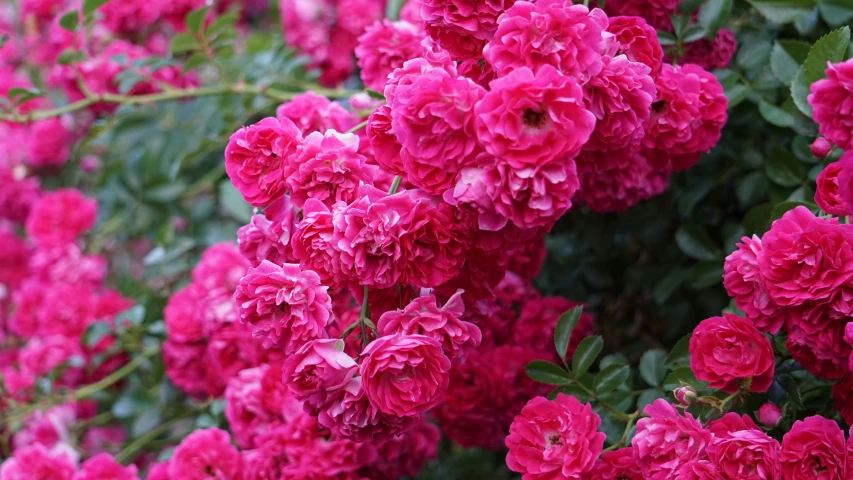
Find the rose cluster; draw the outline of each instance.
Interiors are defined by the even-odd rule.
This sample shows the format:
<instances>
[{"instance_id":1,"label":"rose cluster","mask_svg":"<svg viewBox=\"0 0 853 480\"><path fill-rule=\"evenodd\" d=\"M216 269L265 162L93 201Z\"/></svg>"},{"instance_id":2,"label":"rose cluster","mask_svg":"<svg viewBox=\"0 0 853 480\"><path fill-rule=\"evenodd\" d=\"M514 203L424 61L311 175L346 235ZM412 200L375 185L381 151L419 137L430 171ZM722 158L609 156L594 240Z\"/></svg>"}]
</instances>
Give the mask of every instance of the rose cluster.
<instances>
[{"instance_id":1,"label":"rose cluster","mask_svg":"<svg viewBox=\"0 0 853 480\"><path fill-rule=\"evenodd\" d=\"M104 256L85 253L85 236L97 222L98 203L75 189L62 189L46 192L36 191L30 204L13 211L0 213L0 375L3 394L0 400L0 416L13 413L14 404L32 401L44 395L43 387L46 383L59 392L100 381L127 362L127 355L118 349L119 314L133 306L133 302L105 285L107 262ZM99 479L108 474L129 475L114 478L135 478L136 467L121 468L111 457L128 437L122 425L78 427L98 414L98 403L91 400L69 401L48 408L34 410L16 424L0 424L0 433L11 440L12 455L0 465L0 476L3 480L20 478ZM94 324L101 326L99 336L89 335Z\"/></svg>"},{"instance_id":2,"label":"rose cluster","mask_svg":"<svg viewBox=\"0 0 853 480\"><path fill-rule=\"evenodd\" d=\"M780 443L766 434L749 416L728 413L704 426L689 413L660 398L644 408L645 416L638 421L631 446L602 453L605 434L598 431L602 421L589 404L583 405L574 397L558 394L554 401L539 396L527 403L512 423L506 445L509 449L507 464L511 470L521 473L523 480L567 479L600 480L634 479L641 480L693 479L698 480L803 480L812 479L841 480L849 478L852 440L845 440L844 433L835 422L816 415L795 422Z\"/></svg>"}]
</instances>

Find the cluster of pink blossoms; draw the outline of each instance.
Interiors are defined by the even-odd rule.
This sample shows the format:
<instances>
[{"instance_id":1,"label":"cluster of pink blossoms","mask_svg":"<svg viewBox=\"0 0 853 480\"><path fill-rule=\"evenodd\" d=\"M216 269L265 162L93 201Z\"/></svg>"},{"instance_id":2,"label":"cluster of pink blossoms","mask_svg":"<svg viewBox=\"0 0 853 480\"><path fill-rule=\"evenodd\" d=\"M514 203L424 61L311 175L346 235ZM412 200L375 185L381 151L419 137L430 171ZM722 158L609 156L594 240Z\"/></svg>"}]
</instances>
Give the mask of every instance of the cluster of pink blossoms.
<instances>
[{"instance_id":1,"label":"cluster of pink blossoms","mask_svg":"<svg viewBox=\"0 0 853 480\"><path fill-rule=\"evenodd\" d=\"M9 410L11 402L27 402L37 397L40 382L52 379L53 389L71 389L100 380L127 362L127 356L116 349L116 316L134 303L104 285L108 264L103 256L84 253L84 235L96 224L97 202L72 188L35 194L35 200L21 210L0 212L0 375L4 397L0 403L0 416ZM65 403L34 412L24 419L22 428L0 424L0 433L10 435L13 452L0 466L0 479L7 480L37 478L91 480L107 478L136 479L136 468L119 466L111 456L128 438L123 426L95 426L72 433L72 427L98 414L97 402L85 400ZM108 327L105 334L97 338L85 339L88 326L100 321Z\"/></svg>"},{"instance_id":2,"label":"cluster of pink blossoms","mask_svg":"<svg viewBox=\"0 0 853 480\"><path fill-rule=\"evenodd\" d=\"M727 118L727 101L720 85L711 73L692 63L674 67L666 63L654 29L638 16L609 17L600 9L589 9L563 0L471 3L457 0L425 0L418 19L374 23L360 38L355 51L365 86L384 91L387 103L370 114L366 132L375 160L384 170L401 176L406 184L418 188L474 216L479 230L502 232L506 229L548 229L576 203L600 212L621 211L666 189L671 172L688 168L716 144Z\"/></svg>"},{"instance_id":3,"label":"cluster of pink blossoms","mask_svg":"<svg viewBox=\"0 0 853 480\"><path fill-rule=\"evenodd\" d=\"M853 455L853 439L847 440L836 422L817 416L796 421L780 443L766 434L749 416L729 413L704 426L689 413L661 399L644 408L645 417L640 419L630 447L602 453L605 435L598 430L602 420L590 407L569 396L559 394L553 402L539 396L530 401L512 423L506 445L509 449L507 464L511 470L521 473L523 480L571 479L584 480L662 480L679 479L702 480L813 480L842 480L850 478ZM759 412L759 417L778 422L778 415L774 417Z\"/></svg>"}]
</instances>

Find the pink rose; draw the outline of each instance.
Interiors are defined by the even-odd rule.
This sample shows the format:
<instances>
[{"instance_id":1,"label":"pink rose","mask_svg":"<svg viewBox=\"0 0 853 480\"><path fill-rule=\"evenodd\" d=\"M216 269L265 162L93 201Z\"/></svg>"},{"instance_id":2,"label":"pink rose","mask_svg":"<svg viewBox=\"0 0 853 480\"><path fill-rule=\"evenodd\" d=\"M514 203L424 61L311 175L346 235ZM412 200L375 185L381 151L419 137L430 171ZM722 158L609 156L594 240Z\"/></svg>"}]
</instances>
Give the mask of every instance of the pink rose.
<instances>
[{"instance_id":1,"label":"pink rose","mask_svg":"<svg viewBox=\"0 0 853 480\"><path fill-rule=\"evenodd\" d=\"M558 360L552 339L559 317L568 310L581 304L565 298L553 296L528 300L522 307L514 324L511 328L512 342L515 345L526 347L552 358ZM592 334L594 330L594 317L586 311L572 333L566 353L566 358L571 358L575 350L582 339Z\"/></svg>"},{"instance_id":2,"label":"pink rose","mask_svg":"<svg viewBox=\"0 0 853 480\"><path fill-rule=\"evenodd\" d=\"M605 5L605 9L609 15L613 16L618 15L631 17L632 16L641 17L652 26L656 29L668 31L672 31L672 23L671 18L676 12L679 0L610 0Z\"/></svg>"},{"instance_id":3,"label":"pink rose","mask_svg":"<svg viewBox=\"0 0 853 480\"><path fill-rule=\"evenodd\" d=\"M404 62L421 55L422 49L421 43L425 36L421 28L412 23L405 21L397 21L393 22L386 19L378 22L367 28L363 34L359 37L355 52L360 70L361 77L365 86L376 91L383 91L388 76L393 70L402 66Z\"/></svg>"},{"instance_id":4,"label":"pink rose","mask_svg":"<svg viewBox=\"0 0 853 480\"><path fill-rule=\"evenodd\" d=\"M345 283L348 279L342 272L339 257L332 248L331 242L336 229L333 224L334 214L326 205L316 199L308 199L304 205L302 221L298 223L293 234L292 242L293 254L298 259L303 269L316 272L320 277L323 284L331 286L338 286ZM334 206L334 213L339 212L345 208L346 204L342 202Z\"/></svg>"},{"instance_id":5,"label":"pink rose","mask_svg":"<svg viewBox=\"0 0 853 480\"><path fill-rule=\"evenodd\" d=\"M452 53L455 59L463 60L480 56L487 41L492 38L498 26L498 18L504 11L512 6L515 0L500 0L484 2L473 0L423 0L421 15L426 24L427 33L441 46Z\"/></svg>"},{"instance_id":6,"label":"pink rose","mask_svg":"<svg viewBox=\"0 0 853 480\"><path fill-rule=\"evenodd\" d=\"M785 480L847 480L847 449L843 432L835 422L819 416L813 416L801 421L796 421L789 432L784 435L781 446L780 459L782 466L782 475Z\"/></svg>"},{"instance_id":7,"label":"pink rose","mask_svg":"<svg viewBox=\"0 0 853 480\"><path fill-rule=\"evenodd\" d=\"M733 32L727 29L720 29L713 40L703 39L685 44L685 53L678 60L678 64L696 64L709 71L728 67L734 57L736 51L738 46L737 40ZM668 54L664 59L665 62L671 62L672 58Z\"/></svg>"},{"instance_id":8,"label":"pink rose","mask_svg":"<svg viewBox=\"0 0 853 480\"><path fill-rule=\"evenodd\" d=\"M828 140L843 150L853 150L853 113L850 108L853 103L853 60L848 60L843 62L829 65L826 71L827 78L816 81L810 86L811 93L808 98L808 102L813 108L813 119L819 126L820 134Z\"/></svg>"},{"instance_id":9,"label":"pink rose","mask_svg":"<svg viewBox=\"0 0 853 480\"><path fill-rule=\"evenodd\" d=\"M96 455L82 463L80 471L75 475L74 480L102 480L106 479L115 480L139 480L136 466L132 465L125 467L116 461L108 452Z\"/></svg>"},{"instance_id":10,"label":"pink rose","mask_svg":"<svg viewBox=\"0 0 853 480\"><path fill-rule=\"evenodd\" d=\"M170 460L169 474L172 479L205 480L212 477L218 480L241 480L242 459L237 449L231 445L230 436L226 431L215 428L192 431L176 448Z\"/></svg>"},{"instance_id":11,"label":"pink rose","mask_svg":"<svg viewBox=\"0 0 853 480\"><path fill-rule=\"evenodd\" d=\"M310 90L296 95L290 100L277 107L275 116L280 120L289 120L294 123L303 136L316 132L324 133L328 130L335 130L339 132L345 132L357 123L353 121L351 113L347 110L337 101L332 101Z\"/></svg>"},{"instance_id":12,"label":"pink rose","mask_svg":"<svg viewBox=\"0 0 853 480\"><path fill-rule=\"evenodd\" d=\"M255 206L263 206L269 204L285 192L285 167L303 140L300 131L289 119L265 118L253 125L241 128L231 136L225 151L225 159L226 171L232 182L247 202Z\"/></svg>"},{"instance_id":13,"label":"pink rose","mask_svg":"<svg viewBox=\"0 0 853 480\"><path fill-rule=\"evenodd\" d=\"M600 460L598 460L590 474L589 480L643 480L641 472L633 457L633 448L629 447L612 451L604 452Z\"/></svg>"},{"instance_id":14,"label":"pink rose","mask_svg":"<svg viewBox=\"0 0 853 480\"><path fill-rule=\"evenodd\" d=\"M431 295L417 298L410 303L403 309L386 312L379 319L377 325L379 336L392 335L398 333L406 335L422 335L439 340L446 355L452 359L463 359L468 349L476 347L481 343L481 333L477 326L461 319L465 309L462 299L463 291L458 291L442 307L438 307L435 296Z\"/></svg>"},{"instance_id":15,"label":"pink rose","mask_svg":"<svg viewBox=\"0 0 853 480\"><path fill-rule=\"evenodd\" d=\"M652 76L655 80L660 74L663 61L663 50L658 40L655 28L648 24L643 18L635 16L610 16L606 31L614 36L604 39L607 43L606 53L611 56L626 55L630 61L642 63L649 67Z\"/></svg>"},{"instance_id":16,"label":"pink rose","mask_svg":"<svg viewBox=\"0 0 853 480\"><path fill-rule=\"evenodd\" d=\"M545 65L534 74L529 68L520 68L491 83L491 89L475 107L475 125L478 138L487 151L517 168L540 166L555 160L563 160L574 157L588 140L595 125L595 117L583 105L583 92L574 80L562 75L550 65Z\"/></svg>"},{"instance_id":17,"label":"pink rose","mask_svg":"<svg viewBox=\"0 0 853 480\"><path fill-rule=\"evenodd\" d=\"M368 122L365 129L368 140L374 152L376 161L382 168L393 174L402 176L406 174L400 155L402 146L397 138L391 130L391 108L386 104L374 110L368 118Z\"/></svg>"},{"instance_id":18,"label":"pink rose","mask_svg":"<svg viewBox=\"0 0 853 480\"><path fill-rule=\"evenodd\" d=\"M850 215L850 209L845 201L841 196L839 190L839 176L843 168L840 162L834 162L827 165L824 169L818 176L816 180L816 186L815 201L824 212L837 216L846 216Z\"/></svg>"},{"instance_id":19,"label":"pink rose","mask_svg":"<svg viewBox=\"0 0 853 480\"><path fill-rule=\"evenodd\" d=\"M593 467L602 450L606 434L597 431L602 421L589 404L582 404L574 397L559 393L554 401L550 401L543 397L536 397L529 401L512 423L506 442L509 452L506 457L507 465L512 471L522 473L522 480L582 479Z\"/></svg>"},{"instance_id":20,"label":"pink rose","mask_svg":"<svg viewBox=\"0 0 853 480\"><path fill-rule=\"evenodd\" d=\"M853 150L852 150L843 154L837 163L841 170L837 177L838 193L845 203L847 209L853 212Z\"/></svg>"},{"instance_id":21,"label":"pink rose","mask_svg":"<svg viewBox=\"0 0 853 480\"><path fill-rule=\"evenodd\" d=\"M415 421L415 417L402 417L382 412L366 397L362 377L351 377L341 387L329 392L319 409L317 418L319 424L327 428L338 437L358 442L374 442L391 439L409 429Z\"/></svg>"},{"instance_id":22,"label":"pink rose","mask_svg":"<svg viewBox=\"0 0 853 480\"><path fill-rule=\"evenodd\" d=\"M800 206L789 211L780 219L775 221L762 239L763 253L759 258L760 278L772 300L780 306L796 306L808 301L821 302L831 301L835 297L840 297L841 289L853 276L853 226L837 224L837 220L828 220L817 217L805 207Z\"/></svg>"},{"instance_id":23,"label":"pink rose","mask_svg":"<svg viewBox=\"0 0 853 480\"><path fill-rule=\"evenodd\" d=\"M782 411L775 405L769 402L763 404L756 413L756 417L760 423L768 427L777 427L782 418Z\"/></svg>"},{"instance_id":24,"label":"pink rose","mask_svg":"<svg viewBox=\"0 0 853 480\"><path fill-rule=\"evenodd\" d=\"M442 392L447 388L449 380L450 360L443 354L440 341L421 335L404 335L397 334L378 338L369 344L362 354L364 358L361 371L365 393L370 402L384 413L400 416L416 416L432 408L437 402Z\"/></svg>"},{"instance_id":25,"label":"pink rose","mask_svg":"<svg viewBox=\"0 0 853 480\"><path fill-rule=\"evenodd\" d=\"M843 341L845 337L845 328L849 320L848 316L837 311L826 304L821 305L805 305L792 309L787 323L788 335L786 345L793 358L802 364L804 368L819 378L832 379L840 379L848 369L848 358L851 353L851 346Z\"/></svg>"},{"instance_id":26,"label":"pink rose","mask_svg":"<svg viewBox=\"0 0 853 480\"><path fill-rule=\"evenodd\" d=\"M602 213L622 212L645 200L660 194L669 186L669 172L653 169L641 148L628 147L623 149L600 151L584 149L575 159L577 166L580 187L574 199L575 204L585 204L591 210Z\"/></svg>"},{"instance_id":27,"label":"pink rose","mask_svg":"<svg viewBox=\"0 0 853 480\"><path fill-rule=\"evenodd\" d=\"M163 312L164 319L169 338L179 342L193 342L202 340L204 336L203 325L199 314L200 304L204 291L194 284L190 284L178 291L170 297Z\"/></svg>"},{"instance_id":28,"label":"pink rose","mask_svg":"<svg viewBox=\"0 0 853 480\"><path fill-rule=\"evenodd\" d=\"M678 477L674 475L685 466L696 462L705 456L705 449L713 439L713 435L704 429L693 416L686 412L682 415L669 403L661 398L646 407L644 411L648 417L638 420L636 433L632 440L635 460L640 467L644 480L667 480Z\"/></svg>"},{"instance_id":29,"label":"pink rose","mask_svg":"<svg viewBox=\"0 0 853 480\"><path fill-rule=\"evenodd\" d=\"M602 67L601 57L605 44L602 33L608 26L607 15L601 10L594 7L591 11L583 5L572 5L571 0L541 0L535 3L518 1L502 15L493 39L485 47L482 54L500 76L505 76L520 68L526 67L535 72L543 65L549 65L566 75L582 81L598 74Z\"/></svg>"},{"instance_id":30,"label":"pink rose","mask_svg":"<svg viewBox=\"0 0 853 480\"><path fill-rule=\"evenodd\" d=\"M85 197L78 189L59 189L45 194L33 205L26 222L26 228L27 234L39 243L54 244L60 244L73 241L80 235L91 229L96 224L98 205L96 200Z\"/></svg>"},{"instance_id":31,"label":"pink rose","mask_svg":"<svg viewBox=\"0 0 853 480\"><path fill-rule=\"evenodd\" d=\"M818 137L811 145L810 148L812 155L816 158L821 159L825 158L832 152L833 148L832 144L829 141L822 137Z\"/></svg>"},{"instance_id":32,"label":"pink rose","mask_svg":"<svg viewBox=\"0 0 853 480\"><path fill-rule=\"evenodd\" d=\"M358 366L352 358L344 352L344 341L339 339L327 339L325 340L314 340L305 344L293 354L287 358L282 369L282 379L298 400L303 401L316 408L325 402L327 396L337 390L345 387L349 380L358 373Z\"/></svg>"},{"instance_id":33,"label":"pink rose","mask_svg":"<svg viewBox=\"0 0 853 480\"><path fill-rule=\"evenodd\" d=\"M708 382L711 388L719 388L731 394L741 388L747 388L752 392L765 392L772 383L775 366L775 360L771 343L750 321L732 314L725 313L723 317L712 317L701 322L694 330L690 340L690 366L697 379Z\"/></svg>"},{"instance_id":34,"label":"pink rose","mask_svg":"<svg viewBox=\"0 0 853 480\"><path fill-rule=\"evenodd\" d=\"M68 449L60 448L49 449L39 444L16 448L11 457L6 458L0 465L0 480L26 480L31 479L72 480L75 474L76 462L73 451L70 447Z\"/></svg>"},{"instance_id":35,"label":"pink rose","mask_svg":"<svg viewBox=\"0 0 853 480\"><path fill-rule=\"evenodd\" d=\"M714 438L707 449L709 461L716 468L717 474L716 480L734 480L747 479L770 480L781 480L781 466L779 462L779 443L768 436L745 415L741 417L735 413L729 413L709 425L709 430L714 434Z\"/></svg>"},{"instance_id":36,"label":"pink rose","mask_svg":"<svg viewBox=\"0 0 853 480\"><path fill-rule=\"evenodd\" d=\"M240 282L233 296L242 322L251 324L254 336L263 338L265 348L280 347L287 353L291 353L299 349L304 343L327 336L325 328L332 322L331 311L331 299L327 293L328 287L322 286L318 275L310 270L303 270L296 264L275 265L265 260L257 267L250 269Z\"/></svg>"},{"instance_id":37,"label":"pink rose","mask_svg":"<svg viewBox=\"0 0 853 480\"><path fill-rule=\"evenodd\" d=\"M744 311L745 315L753 321L760 330L775 334L782 327L787 317L787 312L776 305L762 285L759 273L759 259L763 253L762 240L753 234L753 237L742 237L741 242L737 244L737 249L725 259L723 283L729 295L733 297L737 307Z\"/></svg>"}]
</instances>

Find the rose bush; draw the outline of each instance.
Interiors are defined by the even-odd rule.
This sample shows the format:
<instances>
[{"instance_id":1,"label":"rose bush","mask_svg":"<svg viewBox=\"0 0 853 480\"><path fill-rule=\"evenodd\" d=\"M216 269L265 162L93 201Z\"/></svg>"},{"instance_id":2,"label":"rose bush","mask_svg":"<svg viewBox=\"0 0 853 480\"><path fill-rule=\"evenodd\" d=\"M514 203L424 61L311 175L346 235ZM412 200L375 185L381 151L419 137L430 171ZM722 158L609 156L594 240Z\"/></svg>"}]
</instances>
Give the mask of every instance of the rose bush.
<instances>
[{"instance_id":1,"label":"rose bush","mask_svg":"<svg viewBox=\"0 0 853 480\"><path fill-rule=\"evenodd\" d=\"M853 104L852 7L836 0L769 2L758 0L215 0L22 0L0 4L0 480L384 479L848 479L852 476L853 374Z\"/></svg>"}]
</instances>

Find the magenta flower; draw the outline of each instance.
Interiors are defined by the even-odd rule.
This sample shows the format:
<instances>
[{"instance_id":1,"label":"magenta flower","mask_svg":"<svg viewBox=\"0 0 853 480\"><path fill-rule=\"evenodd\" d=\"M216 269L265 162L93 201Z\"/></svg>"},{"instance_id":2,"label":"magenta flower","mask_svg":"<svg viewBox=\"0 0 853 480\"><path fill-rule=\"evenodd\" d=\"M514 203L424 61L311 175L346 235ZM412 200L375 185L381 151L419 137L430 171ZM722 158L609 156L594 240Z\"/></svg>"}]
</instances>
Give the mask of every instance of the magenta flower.
<instances>
[{"instance_id":1,"label":"magenta flower","mask_svg":"<svg viewBox=\"0 0 853 480\"><path fill-rule=\"evenodd\" d=\"M339 339L312 340L305 344L293 354L287 358L282 369L282 379L298 400L306 402L313 407L318 408L326 402L326 397L335 391L344 388L349 381L358 373L358 366L352 358L344 352L344 341Z\"/></svg>"},{"instance_id":2,"label":"magenta flower","mask_svg":"<svg viewBox=\"0 0 853 480\"><path fill-rule=\"evenodd\" d=\"M659 398L653 404L646 406L644 411L648 417L638 420L636 433L632 440L635 460L640 467L644 480L670 480L684 467L704 458L706 448L713 438L692 415L686 412L682 415L669 402Z\"/></svg>"},{"instance_id":3,"label":"magenta flower","mask_svg":"<svg viewBox=\"0 0 853 480\"><path fill-rule=\"evenodd\" d=\"M87 198L77 189L60 189L45 194L37 201L33 205L26 221L26 229L27 235L39 243L52 244L61 244L74 241L77 237L91 229L97 220L98 203L95 199Z\"/></svg>"},{"instance_id":4,"label":"magenta flower","mask_svg":"<svg viewBox=\"0 0 853 480\"><path fill-rule=\"evenodd\" d=\"M808 98L808 102L813 108L813 119L819 126L820 134L843 150L853 150L853 60L848 60L844 62L829 65L826 71L827 78L819 80L811 85L811 93Z\"/></svg>"},{"instance_id":5,"label":"magenta flower","mask_svg":"<svg viewBox=\"0 0 853 480\"><path fill-rule=\"evenodd\" d=\"M784 435L781 446L780 459L782 467L782 475L785 480L844 480L848 478L847 449L843 432L835 422L819 416L813 416L801 421L796 421L789 432Z\"/></svg>"},{"instance_id":6,"label":"magenta flower","mask_svg":"<svg viewBox=\"0 0 853 480\"><path fill-rule=\"evenodd\" d=\"M230 435L225 431L215 428L192 431L175 449L173 455L169 461L169 474L172 479L205 480L212 477L218 480L241 480L242 459L237 449L231 445Z\"/></svg>"}]
</instances>

